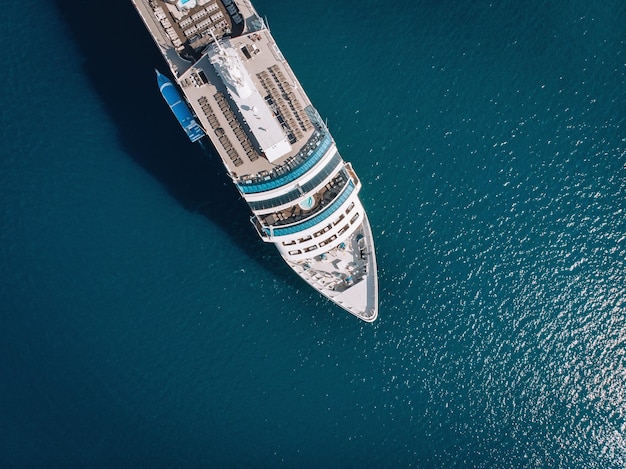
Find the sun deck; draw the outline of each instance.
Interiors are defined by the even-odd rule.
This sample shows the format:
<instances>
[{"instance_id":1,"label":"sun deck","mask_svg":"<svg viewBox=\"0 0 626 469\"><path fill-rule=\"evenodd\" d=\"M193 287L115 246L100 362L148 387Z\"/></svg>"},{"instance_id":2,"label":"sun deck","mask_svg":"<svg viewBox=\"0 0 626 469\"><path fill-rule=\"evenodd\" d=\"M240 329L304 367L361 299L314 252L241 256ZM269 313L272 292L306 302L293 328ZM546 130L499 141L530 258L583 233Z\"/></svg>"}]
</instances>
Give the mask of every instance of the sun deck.
<instances>
[{"instance_id":1,"label":"sun deck","mask_svg":"<svg viewBox=\"0 0 626 469\"><path fill-rule=\"evenodd\" d=\"M231 0L190 0L173 4L162 0L134 1L175 74L175 79L183 91L191 108L222 158L232 177L246 183L278 177L293 167L297 160L303 160L302 150L316 140L314 134L323 128L321 121L261 20L248 4ZM255 92L252 104L239 100L229 90L210 59L210 45L216 38L236 53ZM284 144L279 137L274 150L263 133L277 134L276 129L284 134ZM254 128L255 114L262 115L272 128Z\"/></svg>"},{"instance_id":2,"label":"sun deck","mask_svg":"<svg viewBox=\"0 0 626 469\"><path fill-rule=\"evenodd\" d=\"M226 40L227 46L238 54L245 71L267 111L272 123L283 133L291 148L279 157L270 162L264 153L261 138L256 136L268 129L255 130L251 127L255 124L255 113L262 107L259 103L254 107L237 105L238 99L225 83L210 60L210 54L205 54L179 77L178 81L200 123L213 142L232 175L237 178L252 177L258 175L273 176L277 169L293 160L321 126L315 124L316 113L294 76L274 50L272 38L266 30Z\"/></svg>"},{"instance_id":3,"label":"sun deck","mask_svg":"<svg viewBox=\"0 0 626 469\"><path fill-rule=\"evenodd\" d=\"M364 321L371 322L377 318L378 310L378 294L377 265L369 222L366 215L358 230L354 233L344 242L327 252L301 262L288 262L290 266L310 284L321 293Z\"/></svg>"}]
</instances>

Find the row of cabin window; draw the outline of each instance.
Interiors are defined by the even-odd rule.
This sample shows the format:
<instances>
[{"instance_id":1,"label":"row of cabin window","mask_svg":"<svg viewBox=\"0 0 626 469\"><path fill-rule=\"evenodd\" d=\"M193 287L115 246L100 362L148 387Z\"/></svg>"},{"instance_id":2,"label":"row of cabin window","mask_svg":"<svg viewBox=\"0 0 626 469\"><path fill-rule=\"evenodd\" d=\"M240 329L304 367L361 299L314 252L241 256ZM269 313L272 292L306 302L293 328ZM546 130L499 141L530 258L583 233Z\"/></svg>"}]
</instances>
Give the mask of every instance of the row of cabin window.
<instances>
[{"instance_id":1,"label":"row of cabin window","mask_svg":"<svg viewBox=\"0 0 626 469\"><path fill-rule=\"evenodd\" d=\"M320 242L319 245L314 245L307 247L302 250L301 249L289 251L289 255L297 255L303 252L310 252L322 247L338 238L336 237L342 234L349 229L349 226L355 222L359 217L359 211L351 218L350 223L341 228L337 235L333 235L329 238L325 240ZM297 242L293 241L289 243L282 242L285 245L292 245ZM310 235L307 239L311 239Z\"/></svg>"},{"instance_id":2,"label":"row of cabin window","mask_svg":"<svg viewBox=\"0 0 626 469\"><path fill-rule=\"evenodd\" d=\"M288 241L290 242L283 241L283 245L286 246L294 245L297 243L302 243L308 241L312 239L311 235L297 240ZM324 229L319 231L314 234L315 238L322 234L331 229L331 225L327 225ZM336 226L345 218L343 213L333 222L332 226ZM356 206L353 201L347 209L345 213L347 214ZM339 234L340 234L346 230L342 230ZM353 223L352 219L350 223Z\"/></svg>"}]
</instances>

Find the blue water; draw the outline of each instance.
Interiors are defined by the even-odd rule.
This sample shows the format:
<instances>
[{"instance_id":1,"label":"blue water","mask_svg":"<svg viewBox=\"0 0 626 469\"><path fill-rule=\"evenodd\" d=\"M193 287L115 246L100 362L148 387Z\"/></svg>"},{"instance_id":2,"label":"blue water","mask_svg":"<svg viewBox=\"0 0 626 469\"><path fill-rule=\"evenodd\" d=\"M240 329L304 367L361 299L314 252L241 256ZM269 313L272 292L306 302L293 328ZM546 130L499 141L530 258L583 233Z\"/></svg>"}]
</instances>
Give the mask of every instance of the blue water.
<instances>
[{"instance_id":1,"label":"blue water","mask_svg":"<svg viewBox=\"0 0 626 469\"><path fill-rule=\"evenodd\" d=\"M273 248L258 240L248 220L248 210L214 158L189 143L157 91L153 68L164 64L129 2L109 2L97 17L69 0L33 0L2 10L0 157L0 467L184 466L243 467L624 467L626 463L626 13L623 0L487 1L368 0L256 1L295 72L333 133L345 159L352 162L364 184L361 194L376 236L380 275L380 316L375 324L362 323L321 298L286 268Z\"/></svg>"}]
</instances>

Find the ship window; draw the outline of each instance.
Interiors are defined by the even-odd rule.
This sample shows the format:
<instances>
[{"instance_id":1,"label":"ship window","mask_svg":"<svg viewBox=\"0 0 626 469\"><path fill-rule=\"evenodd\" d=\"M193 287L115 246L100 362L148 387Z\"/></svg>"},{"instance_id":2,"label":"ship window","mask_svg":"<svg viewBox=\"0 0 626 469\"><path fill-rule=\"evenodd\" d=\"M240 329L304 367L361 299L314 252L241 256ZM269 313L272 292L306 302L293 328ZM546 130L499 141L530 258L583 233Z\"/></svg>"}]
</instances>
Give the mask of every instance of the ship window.
<instances>
[{"instance_id":1,"label":"ship window","mask_svg":"<svg viewBox=\"0 0 626 469\"><path fill-rule=\"evenodd\" d=\"M304 252L309 252L314 250L317 249L317 245L312 245L314 246L310 246L304 249Z\"/></svg>"},{"instance_id":2,"label":"ship window","mask_svg":"<svg viewBox=\"0 0 626 469\"><path fill-rule=\"evenodd\" d=\"M358 212L351 218L350 222L351 224L355 222L359 217L359 212Z\"/></svg>"},{"instance_id":3,"label":"ship window","mask_svg":"<svg viewBox=\"0 0 626 469\"><path fill-rule=\"evenodd\" d=\"M349 229L349 225L345 225L338 233L340 235L344 233Z\"/></svg>"},{"instance_id":4,"label":"ship window","mask_svg":"<svg viewBox=\"0 0 626 469\"><path fill-rule=\"evenodd\" d=\"M289 255L297 255L302 253L302 251L300 250L291 250L293 251L289 251Z\"/></svg>"},{"instance_id":5,"label":"ship window","mask_svg":"<svg viewBox=\"0 0 626 469\"><path fill-rule=\"evenodd\" d=\"M285 241L282 242L282 243L284 246L295 245L297 241L293 240L289 242Z\"/></svg>"},{"instance_id":6,"label":"ship window","mask_svg":"<svg viewBox=\"0 0 626 469\"><path fill-rule=\"evenodd\" d=\"M299 241L300 243L308 241L312 239L312 237L310 234L309 236L298 239L298 243Z\"/></svg>"},{"instance_id":7,"label":"ship window","mask_svg":"<svg viewBox=\"0 0 626 469\"><path fill-rule=\"evenodd\" d=\"M315 235L313 236L317 237L325 233L331 229L332 227L333 226L329 224L322 229L313 234Z\"/></svg>"},{"instance_id":8,"label":"ship window","mask_svg":"<svg viewBox=\"0 0 626 469\"><path fill-rule=\"evenodd\" d=\"M345 215L341 214L338 219L334 222L334 225L336 225L340 223L344 218L344 216Z\"/></svg>"},{"instance_id":9,"label":"ship window","mask_svg":"<svg viewBox=\"0 0 626 469\"><path fill-rule=\"evenodd\" d=\"M354 202L352 202L348 208L346 210L346 214L350 212L354 207Z\"/></svg>"}]
</instances>

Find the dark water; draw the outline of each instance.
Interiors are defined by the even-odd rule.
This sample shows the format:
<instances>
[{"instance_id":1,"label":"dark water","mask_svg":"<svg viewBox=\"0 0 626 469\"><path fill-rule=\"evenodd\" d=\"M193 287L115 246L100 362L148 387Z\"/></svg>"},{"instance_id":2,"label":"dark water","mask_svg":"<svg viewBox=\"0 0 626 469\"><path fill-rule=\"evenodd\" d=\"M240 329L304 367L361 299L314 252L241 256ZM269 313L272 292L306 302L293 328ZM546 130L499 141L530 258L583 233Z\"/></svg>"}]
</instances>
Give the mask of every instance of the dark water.
<instances>
[{"instance_id":1,"label":"dark water","mask_svg":"<svg viewBox=\"0 0 626 469\"><path fill-rule=\"evenodd\" d=\"M626 10L623 0L530 2L504 1L256 1L295 72L331 129L345 159L352 162L365 185L361 194L376 235L380 274L380 317L373 325L362 323L320 298L285 267L274 250L257 239L248 221L248 211L214 159L186 140L158 94L152 69L163 62L128 1L86 7L67 0L32 0L3 10L0 128L0 309L0 465L4 467L146 466L283 467L624 467L626 463Z\"/></svg>"}]
</instances>

